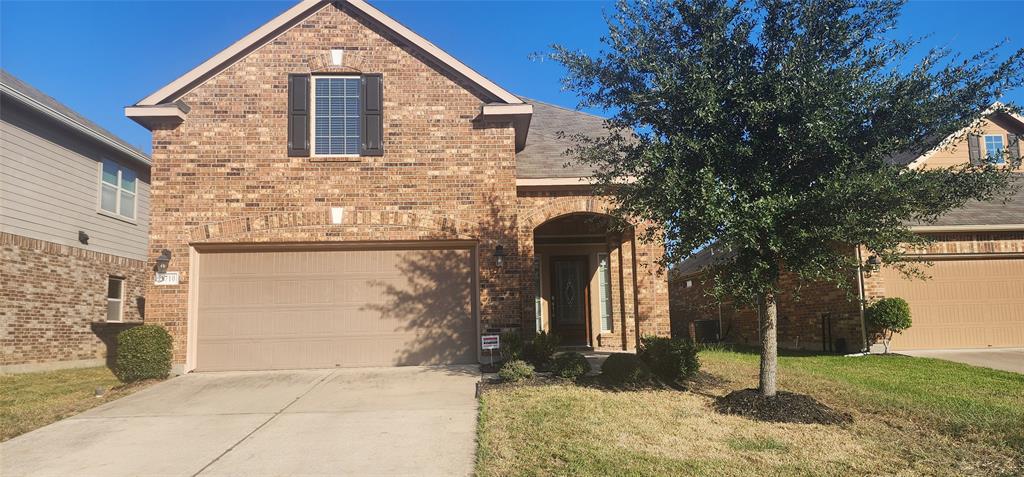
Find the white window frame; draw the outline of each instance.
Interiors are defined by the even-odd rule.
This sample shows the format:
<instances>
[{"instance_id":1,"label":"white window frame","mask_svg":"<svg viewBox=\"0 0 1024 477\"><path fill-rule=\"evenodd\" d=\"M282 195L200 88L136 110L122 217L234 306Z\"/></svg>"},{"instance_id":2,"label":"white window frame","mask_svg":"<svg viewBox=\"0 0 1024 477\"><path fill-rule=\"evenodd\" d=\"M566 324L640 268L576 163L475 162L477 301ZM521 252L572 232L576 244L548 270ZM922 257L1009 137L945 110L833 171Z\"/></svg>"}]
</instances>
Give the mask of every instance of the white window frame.
<instances>
[{"instance_id":1,"label":"white window frame","mask_svg":"<svg viewBox=\"0 0 1024 477\"><path fill-rule=\"evenodd\" d=\"M105 318L106 322L118 323L123 322L124 308L125 284L126 280L122 277L108 276L107 291L106 295L107 299L107 312ZM110 284L115 281L119 282L120 297L116 298L110 298ZM115 301L117 304L118 315L116 320L110 320L110 307Z\"/></svg>"},{"instance_id":2,"label":"white window frame","mask_svg":"<svg viewBox=\"0 0 1024 477\"><path fill-rule=\"evenodd\" d=\"M97 193L98 191L96 206L97 210L100 214L131 223L135 223L138 214L139 204L139 174L132 169L116 161L105 158L97 162L98 175L97 173ZM102 202L103 198L103 189L105 185L115 187L115 211L109 211L103 208ZM103 181L103 168L105 163L113 164L117 168L116 185L110 184ZM121 212L121 201L122 193L131 195L134 199L134 205L131 216L125 215ZM130 169L135 175L135 191L129 191L123 188L123 172Z\"/></svg>"},{"instance_id":3,"label":"white window frame","mask_svg":"<svg viewBox=\"0 0 1024 477\"><path fill-rule=\"evenodd\" d=\"M610 255L607 253L600 253L597 255L598 261L598 285L599 313L600 331L604 333L609 333L614 332L614 314L612 300L612 285ZM605 314L605 306L607 306L607 314Z\"/></svg>"},{"instance_id":4,"label":"white window frame","mask_svg":"<svg viewBox=\"0 0 1024 477\"><path fill-rule=\"evenodd\" d=\"M984 158L986 162L993 164L1000 165L1006 163L1004 152L1007 146L1006 141L1004 136L1000 134L987 134L982 137L982 143L984 144L985 152ZM1002 149L998 155L993 156L989 150L988 139L991 138L997 138Z\"/></svg>"},{"instance_id":5,"label":"white window frame","mask_svg":"<svg viewBox=\"0 0 1024 477\"><path fill-rule=\"evenodd\" d=\"M361 81L362 77L357 75L311 75L310 94L310 153L311 157L322 158L356 158L361 157L361 153L349 154L318 154L316 150L316 81L319 79L355 79ZM359 127L359 135L360 149L362 149L362 142L363 132L361 123L363 119L362 110L360 110L359 115L360 124ZM360 101L362 101L361 92L360 94ZM364 106L360 103L360 109ZM362 87L360 82L360 89Z\"/></svg>"}]
</instances>

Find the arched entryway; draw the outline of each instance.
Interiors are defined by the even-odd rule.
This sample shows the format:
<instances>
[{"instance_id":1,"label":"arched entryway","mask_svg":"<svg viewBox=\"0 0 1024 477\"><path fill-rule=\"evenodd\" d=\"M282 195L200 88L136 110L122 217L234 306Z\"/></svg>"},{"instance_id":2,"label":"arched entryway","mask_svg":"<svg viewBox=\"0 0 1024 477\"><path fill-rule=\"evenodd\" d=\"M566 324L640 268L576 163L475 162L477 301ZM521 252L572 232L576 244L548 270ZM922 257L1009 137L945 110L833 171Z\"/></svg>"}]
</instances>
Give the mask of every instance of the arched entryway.
<instances>
[{"instance_id":1,"label":"arched entryway","mask_svg":"<svg viewBox=\"0 0 1024 477\"><path fill-rule=\"evenodd\" d=\"M624 306L633 303L634 277L631 247L626 247L628 257L623 255L623 242L632 242L632 228L614 223L612 217L597 212L579 212L562 215L551 219L533 228L533 244L534 326L536 331L544 331L558 336L564 347L616 349L624 349L629 345L624 338L634 329L624 318L633 316L632 310Z\"/></svg>"}]
</instances>

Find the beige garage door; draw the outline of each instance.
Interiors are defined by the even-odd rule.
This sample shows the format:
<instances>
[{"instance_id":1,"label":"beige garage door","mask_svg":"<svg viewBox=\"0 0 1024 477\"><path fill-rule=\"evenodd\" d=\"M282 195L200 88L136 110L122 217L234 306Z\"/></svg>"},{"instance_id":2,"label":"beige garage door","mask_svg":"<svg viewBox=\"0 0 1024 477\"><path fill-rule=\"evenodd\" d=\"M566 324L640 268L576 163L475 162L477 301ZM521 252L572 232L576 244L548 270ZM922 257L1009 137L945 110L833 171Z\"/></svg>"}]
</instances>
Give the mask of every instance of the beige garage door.
<instances>
[{"instance_id":1,"label":"beige garage door","mask_svg":"<svg viewBox=\"0 0 1024 477\"><path fill-rule=\"evenodd\" d=\"M1024 346L1024 259L1006 259L994 260L979 259L975 260L950 260L934 261L934 266L923 270L933 278L927 281L906 279L892 269L883 269L886 295L905 298L911 306L912 327L900 335L894 336L892 344L894 349L973 348Z\"/></svg>"},{"instance_id":2,"label":"beige garage door","mask_svg":"<svg viewBox=\"0 0 1024 477\"><path fill-rule=\"evenodd\" d=\"M349 250L341 251L270 251L199 254L197 370L248 370L472 363L476 361L476 326L472 306L474 291L472 257L470 250Z\"/></svg>"}]
</instances>

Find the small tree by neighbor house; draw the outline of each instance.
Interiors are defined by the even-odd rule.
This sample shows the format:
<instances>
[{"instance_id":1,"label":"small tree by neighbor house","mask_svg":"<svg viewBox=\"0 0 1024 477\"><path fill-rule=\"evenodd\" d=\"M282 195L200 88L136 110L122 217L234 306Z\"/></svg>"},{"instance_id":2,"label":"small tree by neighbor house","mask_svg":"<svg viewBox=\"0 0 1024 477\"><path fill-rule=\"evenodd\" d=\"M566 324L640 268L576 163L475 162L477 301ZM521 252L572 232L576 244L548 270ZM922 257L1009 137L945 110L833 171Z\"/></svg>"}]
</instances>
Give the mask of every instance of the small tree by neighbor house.
<instances>
[{"instance_id":1,"label":"small tree by neighbor house","mask_svg":"<svg viewBox=\"0 0 1024 477\"><path fill-rule=\"evenodd\" d=\"M911 317L909 304L904 299L896 297L891 297L878 300L865 308L867 325L881 335L885 354L888 354L890 343L894 333L899 333L911 327Z\"/></svg>"},{"instance_id":2,"label":"small tree by neighbor house","mask_svg":"<svg viewBox=\"0 0 1024 477\"><path fill-rule=\"evenodd\" d=\"M776 394L777 340L777 296L783 268L801 282L827 282L849 288L849 272L859 266L853 247L861 244L888 264L914 274L914 266L903 260L905 247L923 245L928 239L911 231L911 224L928 223L971 200L992 201L1008 192L1010 173L1021 162L1006 148L1008 168L985 162L945 168L908 168L896 158L919 155L942 145L943 138L977 132L981 114L1005 93L1024 83L1024 50L1004 51L999 45L967 57L944 49L933 49L914 59L920 40L897 38L894 32L904 0L711 0L634 2L622 0L609 16L603 50L590 54L555 45L551 57L566 67L565 86L581 95L581 106L610 110L607 136L578 138L572 156L594 168L598 191L613 198L616 214L637 223L655 223L639 238L665 243L664 263L673 263L712 243L726 252L709 270L716 295L759 305L761 342L760 393L768 398ZM1015 105L996 108L1016 112Z\"/></svg>"}]
</instances>

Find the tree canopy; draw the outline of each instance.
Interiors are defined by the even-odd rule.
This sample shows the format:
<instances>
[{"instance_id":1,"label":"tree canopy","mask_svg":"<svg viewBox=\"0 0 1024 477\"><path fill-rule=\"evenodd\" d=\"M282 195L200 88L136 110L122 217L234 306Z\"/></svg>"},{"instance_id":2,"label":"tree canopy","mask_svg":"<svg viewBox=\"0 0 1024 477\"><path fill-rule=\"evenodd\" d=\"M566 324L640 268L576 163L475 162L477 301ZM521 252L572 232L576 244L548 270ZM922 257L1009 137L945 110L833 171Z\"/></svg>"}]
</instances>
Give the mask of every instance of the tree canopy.
<instances>
[{"instance_id":1,"label":"tree canopy","mask_svg":"<svg viewBox=\"0 0 1024 477\"><path fill-rule=\"evenodd\" d=\"M1009 157L1010 167L980 164L944 168L910 169L897 158L928 152L950 134L965 134L1006 90L1019 87L1024 79L1024 50L1006 52L1002 44L969 56L939 48L913 60L911 54L923 39L896 39L893 34L904 0L696 0L665 2L622 2L607 16L609 31L598 54L589 54L555 45L552 57L567 67L566 86L580 95L582 106L612 110L607 138L580 137L573 155L595 167L600 188L614 199L618 215L662 225L645 238L666 242L665 263L678 261L711 242L731 252L713 271L717 287L743 299L774 293L782 267L805 281L827 281L846 286L849 269L858 265L850 246L861 243L889 264L900 263L904 244L920 244L928 239L910 231L911 223L927 223L970 200L997 200L1009 188L1009 170L1019 164L1019 157ZM998 109L1016 111L1012 104Z\"/></svg>"}]
</instances>

